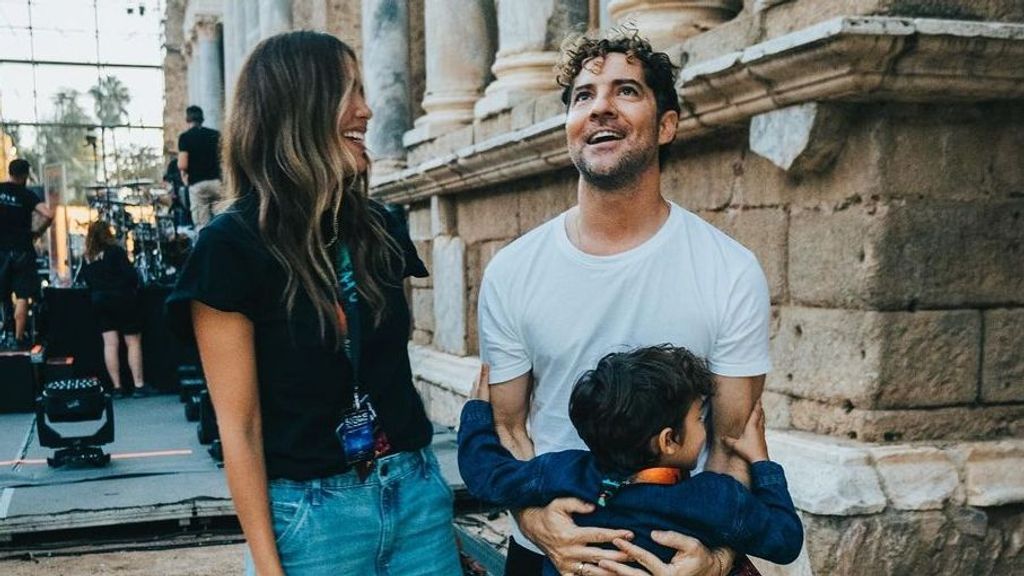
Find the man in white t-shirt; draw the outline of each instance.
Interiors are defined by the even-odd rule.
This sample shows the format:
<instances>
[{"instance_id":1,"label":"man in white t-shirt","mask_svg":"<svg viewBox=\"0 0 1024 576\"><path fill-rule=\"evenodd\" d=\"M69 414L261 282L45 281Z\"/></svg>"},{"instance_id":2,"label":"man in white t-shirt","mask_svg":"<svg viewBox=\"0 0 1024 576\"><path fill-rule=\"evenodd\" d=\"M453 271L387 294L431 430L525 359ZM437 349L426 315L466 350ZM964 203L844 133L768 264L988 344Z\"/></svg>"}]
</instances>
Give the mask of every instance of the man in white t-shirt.
<instances>
[{"instance_id":1,"label":"man in white t-shirt","mask_svg":"<svg viewBox=\"0 0 1024 576\"><path fill-rule=\"evenodd\" d=\"M747 465L723 448L722 436L739 436L758 397L770 364L768 348L770 303L765 275L751 252L690 212L664 199L660 191L660 154L675 138L680 108L674 87L675 70L666 54L653 52L648 43L634 34L604 41L581 38L565 53L559 77L567 107L566 134L570 155L579 172L578 205L513 242L494 257L483 277L479 305L481 360L490 365L491 397L497 430L503 444L521 460L546 452L585 447L568 419L568 400L574 381L607 353L663 343L682 345L707 360L716 380L707 468L730 474L748 483ZM546 507L515 511L516 522L505 574L540 574L541 550L551 558L560 572L590 576L617 573L626 555L593 545L626 535L624 531L576 527L571 514L590 511L591 505L575 499L558 499ZM682 535L669 534L663 543L681 550L671 565L647 566L653 573L724 576L733 560L730 550L709 550Z\"/></svg>"}]
</instances>

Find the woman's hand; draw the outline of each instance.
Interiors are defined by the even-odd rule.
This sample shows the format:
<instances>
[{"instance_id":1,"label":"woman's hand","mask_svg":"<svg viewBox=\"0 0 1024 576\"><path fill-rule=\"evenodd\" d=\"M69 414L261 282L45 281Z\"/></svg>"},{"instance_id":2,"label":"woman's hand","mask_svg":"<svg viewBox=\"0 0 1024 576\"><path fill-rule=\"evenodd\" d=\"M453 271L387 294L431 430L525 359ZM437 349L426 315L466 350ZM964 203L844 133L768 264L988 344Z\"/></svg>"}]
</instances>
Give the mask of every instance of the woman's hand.
<instances>
[{"instance_id":1,"label":"woman's hand","mask_svg":"<svg viewBox=\"0 0 1024 576\"><path fill-rule=\"evenodd\" d=\"M599 564L601 568L620 576L725 576L731 567L731 560L724 557L723 553L729 554L727 550L712 551L707 548L697 539L674 532L652 531L651 536L654 541L667 547L677 549L676 553L669 564L663 562L651 552L622 539L612 541L617 547L628 555L631 560L638 563L647 570L634 568L615 561L603 560Z\"/></svg>"},{"instance_id":2,"label":"woman's hand","mask_svg":"<svg viewBox=\"0 0 1024 576\"><path fill-rule=\"evenodd\" d=\"M628 556L624 552L596 547L591 544L632 538L630 531L591 527L580 527L575 524L572 513L591 513L595 506L575 498L557 498L543 508L528 508L521 511L517 518L519 527L527 537L545 552L560 574L573 574L579 576L613 576L614 572L599 567L598 563L608 560L628 561Z\"/></svg>"}]
</instances>

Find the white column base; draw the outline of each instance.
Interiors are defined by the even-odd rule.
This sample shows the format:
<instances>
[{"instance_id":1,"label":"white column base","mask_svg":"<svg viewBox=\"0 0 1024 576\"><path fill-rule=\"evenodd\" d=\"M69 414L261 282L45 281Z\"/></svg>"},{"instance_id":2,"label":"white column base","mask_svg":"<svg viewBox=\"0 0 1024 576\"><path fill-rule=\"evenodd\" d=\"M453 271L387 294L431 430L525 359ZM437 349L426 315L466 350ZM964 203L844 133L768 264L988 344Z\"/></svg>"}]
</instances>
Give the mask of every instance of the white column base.
<instances>
[{"instance_id":1,"label":"white column base","mask_svg":"<svg viewBox=\"0 0 1024 576\"><path fill-rule=\"evenodd\" d=\"M486 88L484 97L477 101L473 111L476 118L483 118L511 108L518 104L542 94L558 89L553 68L558 63L558 53L546 52L528 52L510 55L497 54L497 59L492 69L497 79Z\"/></svg>"}]
</instances>

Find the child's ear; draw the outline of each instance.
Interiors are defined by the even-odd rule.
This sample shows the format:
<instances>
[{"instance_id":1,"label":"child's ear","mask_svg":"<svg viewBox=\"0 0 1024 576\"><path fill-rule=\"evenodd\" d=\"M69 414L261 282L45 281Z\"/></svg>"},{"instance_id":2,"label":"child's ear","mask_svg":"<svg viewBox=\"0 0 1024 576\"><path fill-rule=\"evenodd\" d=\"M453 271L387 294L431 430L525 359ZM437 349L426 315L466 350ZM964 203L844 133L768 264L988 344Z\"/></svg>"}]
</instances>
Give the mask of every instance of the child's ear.
<instances>
[{"instance_id":1,"label":"child's ear","mask_svg":"<svg viewBox=\"0 0 1024 576\"><path fill-rule=\"evenodd\" d=\"M681 447L677 440L675 431L671 428L667 427L660 431L656 437L656 441L659 454L664 455L672 455Z\"/></svg>"}]
</instances>

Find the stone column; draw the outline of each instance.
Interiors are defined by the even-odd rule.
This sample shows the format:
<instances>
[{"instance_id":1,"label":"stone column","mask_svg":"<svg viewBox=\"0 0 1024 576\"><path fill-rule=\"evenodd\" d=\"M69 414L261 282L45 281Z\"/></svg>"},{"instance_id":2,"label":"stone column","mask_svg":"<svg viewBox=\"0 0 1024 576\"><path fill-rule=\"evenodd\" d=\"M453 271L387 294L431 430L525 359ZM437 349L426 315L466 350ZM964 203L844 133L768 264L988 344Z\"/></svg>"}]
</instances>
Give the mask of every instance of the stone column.
<instances>
[{"instance_id":1,"label":"stone column","mask_svg":"<svg viewBox=\"0 0 1024 576\"><path fill-rule=\"evenodd\" d=\"M220 130L223 111L223 72L221 56L221 35L215 20L211 19L201 19L196 21L195 29L196 37L193 43L192 61L190 65L196 67L197 88L195 94L196 104L203 108L205 119L204 126Z\"/></svg>"},{"instance_id":2,"label":"stone column","mask_svg":"<svg viewBox=\"0 0 1024 576\"><path fill-rule=\"evenodd\" d=\"M242 55L239 53L237 40L240 35L244 35L244 28L241 27L244 8L239 0L223 0L223 40L224 46L223 55L225 94L225 100L230 101L233 89L235 76L240 65Z\"/></svg>"},{"instance_id":3,"label":"stone column","mask_svg":"<svg viewBox=\"0 0 1024 576\"><path fill-rule=\"evenodd\" d=\"M405 149L402 142L403 134L411 128L409 87L410 77L408 62L409 54L409 15L407 2L401 0L363 0L362 11L363 54L362 58L363 82L368 104L373 113L367 133L367 147L374 162L375 170L380 173L392 171L405 166Z\"/></svg>"},{"instance_id":4,"label":"stone column","mask_svg":"<svg viewBox=\"0 0 1024 576\"><path fill-rule=\"evenodd\" d=\"M423 104L426 115L418 119L413 130L405 134L404 145L409 146L431 139L455 127L471 122L473 118L473 107L488 81L496 43L496 26L493 0L425 0L426 89Z\"/></svg>"},{"instance_id":5,"label":"stone column","mask_svg":"<svg viewBox=\"0 0 1024 576\"><path fill-rule=\"evenodd\" d=\"M588 22L589 0L529 0L509 1L497 2L500 47L492 70L497 79L487 87L485 96L476 103L474 111L477 118L482 118L512 107L521 102L558 88L553 69L558 60L560 44L569 33L583 31Z\"/></svg>"},{"instance_id":6,"label":"stone column","mask_svg":"<svg viewBox=\"0 0 1024 576\"><path fill-rule=\"evenodd\" d=\"M245 28L245 54L248 54L261 38L260 19L260 7L259 0L243 0L244 6Z\"/></svg>"},{"instance_id":7,"label":"stone column","mask_svg":"<svg viewBox=\"0 0 1024 576\"><path fill-rule=\"evenodd\" d=\"M262 39L279 33L288 31L292 29L292 15L291 2L288 0L258 0L259 6L259 22L260 38Z\"/></svg>"},{"instance_id":8,"label":"stone column","mask_svg":"<svg viewBox=\"0 0 1024 576\"><path fill-rule=\"evenodd\" d=\"M609 15L616 26L627 24L635 25L656 50L665 50L689 37L710 29L733 18L743 7L743 0L611 0L608 5Z\"/></svg>"}]
</instances>

